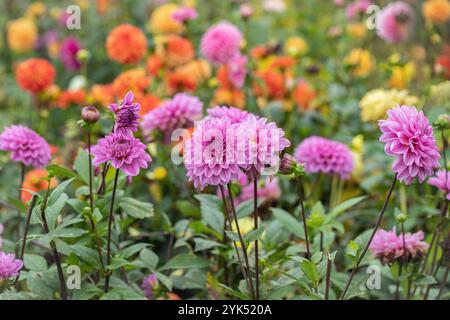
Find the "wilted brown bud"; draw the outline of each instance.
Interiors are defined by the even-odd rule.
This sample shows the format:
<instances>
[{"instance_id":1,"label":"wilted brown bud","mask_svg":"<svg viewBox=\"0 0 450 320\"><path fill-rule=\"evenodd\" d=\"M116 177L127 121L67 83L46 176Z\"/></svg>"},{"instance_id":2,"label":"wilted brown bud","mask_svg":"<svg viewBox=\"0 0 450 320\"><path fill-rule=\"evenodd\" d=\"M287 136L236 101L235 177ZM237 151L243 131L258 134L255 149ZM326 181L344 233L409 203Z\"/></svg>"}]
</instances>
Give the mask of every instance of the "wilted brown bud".
<instances>
[{"instance_id":1,"label":"wilted brown bud","mask_svg":"<svg viewBox=\"0 0 450 320\"><path fill-rule=\"evenodd\" d=\"M81 114L82 119L87 123L94 123L98 121L100 117L100 114L98 110L93 106L87 106L82 109Z\"/></svg>"}]
</instances>

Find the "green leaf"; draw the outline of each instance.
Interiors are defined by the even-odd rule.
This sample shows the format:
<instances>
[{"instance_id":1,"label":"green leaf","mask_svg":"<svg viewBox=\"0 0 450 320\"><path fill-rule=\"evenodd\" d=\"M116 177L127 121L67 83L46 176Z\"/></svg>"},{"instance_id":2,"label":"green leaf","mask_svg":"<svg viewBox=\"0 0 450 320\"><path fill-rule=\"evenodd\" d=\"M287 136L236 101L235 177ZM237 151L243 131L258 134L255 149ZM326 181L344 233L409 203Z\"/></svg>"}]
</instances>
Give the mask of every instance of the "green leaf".
<instances>
[{"instance_id":1,"label":"green leaf","mask_svg":"<svg viewBox=\"0 0 450 320\"><path fill-rule=\"evenodd\" d=\"M194 238L195 246L195 247L194 251L196 252L205 250L213 248L213 247L222 246L222 244L218 243L218 242L201 238Z\"/></svg>"},{"instance_id":2,"label":"green leaf","mask_svg":"<svg viewBox=\"0 0 450 320\"><path fill-rule=\"evenodd\" d=\"M282 226L292 233L298 237L302 239L304 239L304 237L303 224L297 221L295 217L294 217L290 214L282 209L278 208L270 208L273 213L275 217L280 223Z\"/></svg>"},{"instance_id":3,"label":"green leaf","mask_svg":"<svg viewBox=\"0 0 450 320\"><path fill-rule=\"evenodd\" d=\"M236 209L236 212L239 219L244 217L248 216L254 212L254 201L253 199L249 199L239 204ZM258 199L258 204L257 202L258 208L261 203L262 203L261 199Z\"/></svg>"},{"instance_id":4,"label":"green leaf","mask_svg":"<svg viewBox=\"0 0 450 320\"><path fill-rule=\"evenodd\" d=\"M155 272L156 275L158 280L170 291L172 291L173 284L171 279L165 275L159 272Z\"/></svg>"},{"instance_id":5,"label":"green leaf","mask_svg":"<svg viewBox=\"0 0 450 320\"><path fill-rule=\"evenodd\" d=\"M171 269L181 269L200 268L204 268L209 267L209 260L190 254L181 254L179 255L174 257L170 260L163 266L159 269L161 271Z\"/></svg>"},{"instance_id":6,"label":"green leaf","mask_svg":"<svg viewBox=\"0 0 450 320\"><path fill-rule=\"evenodd\" d=\"M122 267L130 264L129 261L126 260L119 257L113 257L112 260L111 264L109 264L106 268L110 270L113 270L118 269Z\"/></svg>"},{"instance_id":7,"label":"green leaf","mask_svg":"<svg viewBox=\"0 0 450 320\"><path fill-rule=\"evenodd\" d=\"M189 200L180 200L176 201L176 206L179 211L186 217L196 217L194 218L200 217L201 214L199 208L191 203Z\"/></svg>"},{"instance_id":8,"label":"green leaf","mask_svg":"<svg viewBox=\"0 0 450 320\"><path fill-rule=\"evenodd\" d=\"M346 251L346 255L349 256L356 258L358 254L359 248L360 250L360 245L356 242L353 240L351 240L347 246Z\"/></svg>"},{"instance_id":9,"label":"green leaf","mask_svg":"<svg viewBox=\"0 0 450 320\"><path fill-rule=\"evenodd\" d=\"M76 244L71 246L71 248L76 254L82 260L94 267L100 268L100 262L99 260L97 251L95 250L82 245L81 245Z\"/></svg>"},{"instance_id":10,"label":"green leaf","mask_svg":"<svg viewBox=\"0 0 450 320\"><path fill-rule=\"evenodd\" d=\"M146 268L147 268L151 271L154 271L156 268L159 261L159 257L152 251L146 248L144 248L140 253L140 260L142 261Z\"/></svg>"},{"instance_id":11,"label":"green leaf","mask_svg":"<svg viewBox=\"0 0 450 320\"><path fill-rule=\"evenodd\" d=\"M143 202L130 197L126 197L121 199L121 201L119 205L128 215L134 218L138 219L142 219L152 217L154 214L154 209L153 204L147 202Z\"/></svg>"},{"instance_id":12,"label":"green leaf","mask_svg":"<svg viewBox=\"0 0 450 320\"><path fill-rule=\"evenodd\" d=\"M50 206L56 202L61 196L65 191L68 186L73 182L74 178L71 178L60 183L51 193L48 199L47 205Z\"/></svg>"},{"instance_id":13,"label":"green leaf","mask_svg":"<svg viewBox=\"0 0 450 320\"><path fill-rule=\"evenodd\" d=\"M77 173L70 169L61 165L51 164L46 167L46 169L49 171L53 171L56 176L60 178L77 178L81 180L82 180L80 176Z\"/></svg>"},{"instance_id":14,"label":"green leaf","mask_svg":"<svg viewBox=\"0 0 450 320\"><path fill-rule=\"evenodd\" d=\"M235 232L226 230L225 232L226 232L227 237L233 241L240 242L240 240L238 234Z\"/></svg>"},{"instance_id":15,"label":"green leaf","mask_svg":"<svg viewBox=\"0 0 450 320\"><path fill-rule=\"evenodd\" d=\"M46 260L42 257L38 255L32 254L25 254L24 259L24 265L26 269L38 272L46 271L48 267L47 264Z\"/></svg>"},{"instance_id":16,"label":"green leaf","mask_svg":"<svg viewBox=\"0 0 450 320\"><path fill-rule=\"evenodd\" d=\"M334 217L338 216L341 213L354 206L363 200L367 198L367 196L362 196L358 197L352 198L341 203L335 207L334 206L333 210L328 214Z\"/></svg>"},{"instance_id":17,"label":"green leaf","mask_svg":"<svg viewBox=\"0 0 450 320\"><path fill-rule=\"evenodd\" d=\"M58 228L47 234L49 241L53 240L55 238L76 238L81 236L87 233L89 231L79 228Z\"/></svg>"},{"instance_id":18,"label":"green leaf","mask_svg":"<svg viewBox=\"0 0 450 320\"><path fill-rule=\"evenodd\" d=\"M244 236L244 241L248 243L255 241L260 238L262 234L263 234L265 229L264 226L260 226L258 229L254 230L253 230Z\"/></svg>"},{"instance_id":19,"label":"green leaf","mask_svg":"<svg viewBox=\"0 0 450 320\"><path fill-rule=\"evenodd\" d=\"M74 167L76 171L87 185L89 182L89 154L85 151L81 149L80 149L76 158L74 162Z\"/></svg>"},{"instance_id":20,"label":"green leaf","mask_svg":"<svg viewBox=\"0 0 450 320\"><path fill-rule=\"evenodd\" d=\"M314 287L318 286L317 285L320 280L320 276L318 272L317 267L312 261L304 260L304 261L300 263L300 267L310 281L313 283Z\"/></svg>"},{"instance_id":21,"label":"green leaf","mask_svg":"<svg viewBox=\"0 0 450 320\"><path fill-rule=\"evenodd\" d=\"M139 252L143 249L149 246L149 244L143 243L136 243L138 244L134 244L126 248L121 250L120 256L125 259L127 259L129 258L138 252Z\"/></svg>"},{"instance_id":22,"label":"green leaf","mask_svg":"<svg viewBox=\"0 0 450 320\"><path fill-rule=\"evenodd\" d=\"M88 300L93 298L98 297L103 293L103 290L102 290L96 286L86 281L81 287L79 290L74 290L73 293L73 300Z\"/></svg>"},{"instance_id":23,"label":"green leaf","mask_svg":"<svg viewBox=\"0 0 450 320\"><path fill-rule=\"evenodd\" d=\"M222 211L220 199L215 195L203 194L199 194L194 196L200 203L201 214L202 218L202 222L206 225L210 227L218 233L222 233L224 225L224 215Z\"/></svg>"},{"instance_id":24,"label":"green leaf","mask_svg":"<svg viewBox=\"0 0 450 320\"><path fill-rule=\"evenodd\" d=\"M56 226L57 217L59 216L66 203L66 202L69 198L66 193L62 193L59 197L51 206L47 207L47 208L45 212L48 224L50 230L54 230Z\"/></svg>"}]
</instances>

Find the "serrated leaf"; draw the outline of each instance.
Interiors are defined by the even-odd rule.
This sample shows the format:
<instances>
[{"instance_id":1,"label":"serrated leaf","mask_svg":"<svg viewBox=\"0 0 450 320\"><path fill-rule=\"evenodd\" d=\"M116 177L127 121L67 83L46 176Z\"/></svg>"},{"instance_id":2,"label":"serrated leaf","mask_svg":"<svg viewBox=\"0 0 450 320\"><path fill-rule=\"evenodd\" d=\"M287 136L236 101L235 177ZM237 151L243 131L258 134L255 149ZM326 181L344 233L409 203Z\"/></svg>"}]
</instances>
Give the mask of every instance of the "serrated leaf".
<instances>
[{"instance_id":1,"label":"serrated leaf","mask_svg":"<svg viewBox=\"0 0 450 320\"><path fill-rule=\"evenodd\" d=\"M121 202L119 204L120 207L130 216L137 219L142 219L152 217L154 214L154 209L153 204L147 202L143 202L130 197L124 197L126 198L122 198Z\"/></svg>"},{"instance_id":2,"label":"serrated leaf","mask_svg":"<svg viewBox=\"0 0 450 320\"><path fill-rule=\"evenodd\" d=\"M89 154L85 151L81 149L80 149L76 158L74 162L74 167L76 171L87 185L89 182Z\"/></svg>"},{"instance_id":3,"label":"serrated leaf","mask_svg":"<svg viewBox=\"0 0 450 320\"><path fill-rule=\"evenodd\" d=\"M47 264L46 260L42 257L38 255L32 254L25 254L24 259L24 266L26 269L38 272L46 271L48 267Z\"/></svg>"},{"instance_id":4,"label":"serrated leaf","mask_svg":"<svg viewBox=\"0 0 450 320\"><path fill-rule=\"evenodd\" d=\"M203 194L195 195L195 197L200 203L201 214L202 218L202 222L206 225L210 227L218 233L222 233L224 225L224 215L222 211L220 199L216 195Z\"/></svg>"},{"instance_id":5,"label":"serrated leaf","mask_svg":"<svg viewBox=\"0 0 450 320\"><path fill-rule=\"evenodd\" d=\"M140 253L140 260L144 263L145 267L151 271L154 271L156 268L159 261L159 257L152 251L146 248L144 248Z\"/></svg>"},{"instance_id":6,"label":"serrated leaf","mask_svg":"<svg viewBox=\"0 0 450 320\"><path fill-rule=\"evenodd\" d=\"M248 233L244 236L244 241L248 243L255 241L261 237L265 230L264 226L260 226L259 228Z\"/></svg>"},{"instance_id":7,"label":"serrated leaf","mask_svg":"<svg viewBox=\"0 0 450 320\"><path fill-rule=\"evenodd\" d=\"M73 182L74 178L71 178L60 183L51 193L48 199L47 205L48 207L55 203L61 196L65 191L68 186Z\"/></svg>"},{"instance_id":8,"label":"serrated leaf","mask_svg":"<svg viewBox=\"0 0 450 320\"><path fill-rule=\"evenodd\" d=\"M65 205L69 197L64 193L62 193L59 197L52 205L47 207L45 212L48 225L50 230L54 230L56 226L56 223L57 219Z\"/></svg>"},{"instance_id":9,"label":"serrated leaf","mask_svg":"<svg viewBox=\"0 0 450 320\"><path fill-rule=\"evenodd\" d=\"M174 257L170 260L163 266L159 269L161 271L171 269L183 269L200 268L204 268L209 267L209 260L190 254L181 254L179 255Z\"/></svg>"},{"instance_id":10,"label":"serrated leaf","mask_svg":"<svg viewBox=\"0 0 450 320\"><path fill-rule=\"evenodd\" d=\"M222 246L221 244L215 241L210 240L201 238L194 238L195 246L195 247L194 251L196 252L210 249L218 246Z\"/></svg>"},{"instance_id":11,"label":"serrated leaf","mask_svg":"<svg viewBox=\"0 0 450 320\"><path fill-rule=\"evenodd\" d=\"M333 210L328 214L334 217L338 216L340 214L350 208L354 206L363 200L367 198L367 196L359 196L361 197L357 197L349 199L339 204L335 207L334 206Z\"/></svg>"},{"instance_id":12,"label":"serrated leaf","mask_svg":"<svg viewBox=\"0 0 450 320\"><path fill-rule=\"evenodd\" d=\"M139 252L150 245L149 244L143 243L136 243L138 244L134 244L126 248L121 250L120 256L125 259L127 259L129 258L138 252Z\"/></svg>"},{"instance_id":13,"label":"serrated leaf","mask_svg":"<svg viewBox=\"0 0 450 320\"><path fill-rule=\"evenodd\" d=\"M287 212L282 209L278 208L271 208L272 213L273 212L274 216L280 223L283 227L301 239L305 239L304 238L303 224L297 221L296 218L291 215Z\"/></svg>"}]
</instances>

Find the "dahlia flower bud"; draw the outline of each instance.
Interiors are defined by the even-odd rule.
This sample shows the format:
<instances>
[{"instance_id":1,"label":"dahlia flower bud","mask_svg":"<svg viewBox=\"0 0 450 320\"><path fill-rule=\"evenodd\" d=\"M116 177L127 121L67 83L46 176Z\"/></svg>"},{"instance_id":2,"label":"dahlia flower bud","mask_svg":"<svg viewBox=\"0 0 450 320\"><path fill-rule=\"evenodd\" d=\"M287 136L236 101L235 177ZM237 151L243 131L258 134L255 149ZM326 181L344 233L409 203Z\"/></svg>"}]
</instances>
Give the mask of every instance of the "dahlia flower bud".
<instances>
[{"instance_id":1,"label":"dahlia flower bud","mask_svg":"<svg viewBox=\"0 0 450 320\"><path fill-rule=\"evenodd\" d=\"M76 55L77 58L80 62L84 62L88 60L91 56L90 51L89 51L85 49L79 49Z\"/></svg>"},{"instance_id":2,"label":"dahlia flower bud","mask_svg":"<svg viewBox=\"0 0 450 320\"><path fill-rule=\"evenodd\" d=\"M433 126L437 128L442 130L447 129L450 127L450 116L447 114L440 114L438 118L433 124Z\"/></svg>"},{"instance_id":3,"label":"dahlia flower bud","mask_svg":"<svg viewBox=\"0 0 450 320\"><path fill-rule=\"evenodd\" d=\"M99 120L100 116L100 114L98 110L93 106L87 106L82 109L81 114L82 119L87 123L95 123Z\"/></svg>"},{"instance_id":4,"label":"dahlia flower bud","mask_svg":"<svg viewBox=\"0 0 450 320\"><path fill-rule=\"evenodd\" d=\"M302 164L299 164L293 156L289 154L285 153L282 158L281 161L279 169L279 173L283 174L284 175L289 175L293 174L296 176L300 176L304 174L304 168Z\"/></svg>"}]
</instances>

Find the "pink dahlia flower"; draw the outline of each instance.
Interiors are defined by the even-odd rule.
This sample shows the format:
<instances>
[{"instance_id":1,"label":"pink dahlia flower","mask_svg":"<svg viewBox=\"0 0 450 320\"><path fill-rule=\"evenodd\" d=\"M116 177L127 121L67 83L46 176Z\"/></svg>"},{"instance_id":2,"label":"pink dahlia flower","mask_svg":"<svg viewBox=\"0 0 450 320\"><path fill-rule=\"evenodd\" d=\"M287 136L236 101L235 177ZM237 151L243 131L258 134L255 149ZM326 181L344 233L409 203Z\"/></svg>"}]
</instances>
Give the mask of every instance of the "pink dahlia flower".
<instances>
[{"instance_id":1,"label":"pink dahlia flower","mask_svg":"<svg viewBox=\"0 0 450 320\"><path fill-rule=\"evenodd\" d=\"M238 53L229 61L227 65L228 67L228 77L231 82L236 88L240 88L244 85L245 79L247 73L246 66L248 60L247 57L239 53Z\"/></svg>"},{"instance_id":2,"label":"pink dahlia flower","mask_svg":"<svg viewBox=\"0 0 450 320\"><path fill-rule=\"evenodd\" d=\"M258 184L257 195L258 199L265 201L273 201L278 199L281 195L281 189L280 189L278 180L275 176L275 178L267 178L259 181ZM254 193L254 188L253 181L243 186L240 196L237 199L237 204L248 200L253 199Z\"/></svg>"},{"instance_id":3,"label":"pink dahlia flower","mask_svg":"<svg viewBox=\"0 0 450 320\"><path fill-rule=\"evenodd\" d=\"M230 119L232 124L239 123L240 123L247 119L247 118L250 114L249 112L233 107L221 106L217 106L207 110L208 115L209 117L218 118L226 117Z\"/></svg>"},{"instance_id":4,"label":"pink dahlia flower","mask_svg":"<svg viewBox=\"0 0 450 320\"><path fill-rule=\"evenodd\" d=\"M22 125L14 125L4 129L4 130L0 135L0 150L11 152L11 159L16 162L21 162L26 166L30 165L34 167L42 167L47 165L51 158L51 154L49 145L45 139L32 130Z\"/></svg>"},{"instance_id":5,"label":"pink dahlia flower","mask_svg":"<svg viewBox=\"0 0 450 320\"><path fill-rule=\"evenodd\" d=\"M244 149L244 157L238 157L238 161L246 172L256 174L273 174L277 172L280 162L280 153L286 148L290 146L290 141L284 137L285 132L273 122L268 123L266 118L263 117L259 118L252 113L239 125L238 134L238 156L240 155L239 151Z\"/></svg>"},{"instance_id":6,"label":"pink dahlia flower","mask_svg":"<svg viewBox=\"0 0 450 320\"><path fill-rule=\"evenodd\" d=\"M386 231L381 229L377 231L369 248L374 256L382 261L382 263L391 263L398 261L418 260L426 254L429 246L427 243L422 241L424 239L424 235L422 231L412 234L407 232L404 236L405 244L403 241L403 234L397 235L395 227L390 231ZM406 253L404 249L406 246Z\"/></svg>"},{"instance_id":7,"label":"pink dahlia flower","mask_svg":"<svg viewBox=\"0 0 450 320\"><path fill-rule=\"evenodd\" d=\"M377 23L377 35L389 43L399 43L405 41L408 37L413 26L414 20L413 11L409 5L402 1L398 1L385 6L379 13Z\"/></svg>"},{"instance_id":8,"label":"pink dahlia flower","mask_svg":"<svg viewBox=\"0 0 450 320\"><path fill-rule=\"evenodd\" d=\"M1 251L0 252L0 279L5 280L9 279L9 278L18 276L20 271L23 266L23 261L15 258L14 254L7 254Z\"/></svg>"},{"instance_id":9,"label":"pink dahlia flower","mask_svg":"<svg viewBox=\"0 0 450 320\"><path fill-rule=\"evenodd\" d=\"M178 9L172 14L172 19L180 23L184 23L186 21L193 20L197 19L198 15L197 11L193 8L189 7L182 7Z\"/></svg>"},{"instance_id":10,"label":"pink dahlia flower","mask_svg":"<svg viewBox=\"0 0 450 320\"><path fill-rule=\"evenodd\" d=\"M439 162L440 154L433 134L433 130L427 118L421 110L419 113L415 107L405 106L397 106L397 107L387 111L388 119L379 121L379 126L382 133L380 141L385 143L385 153L396 158L392 167L393 171L397 173L398 180L403 181L407 184L411 184L416 176L421 184L427 176L433 175L435 168L439 167Z\"/></svg>"},{"instance_id":11,"label":"pink dahlia flower","mask_svg":"<svg viewBox=\"0 0 450 320\"><path fill-rule=\"evenodd\" d=\"M450 172L445 173L447 172L444 170L439 170L434 177L433 177L428 180L428 184L429 184L436 187L441 191L445 193L448 200L450 200Z\"/></svg>"},{"instance_id":12,"label":"pink dahlia flower","mask_svg":"<svg viewBox=\"0 0 450 320\"><path fill-rule=\"evenodd\" d=\"M298 162L304 165L305 171L309 173L313 173L338 174L341 179L348 179L354 167L354 163L352 154L349 148L344 144L339 142L316 136L312 136L305 139L302 143L297 146L295 153L295 157Z\"/></svg>"},{"instance_id":13,"label":"pink dahlia flower","mask_svg":"<svg viewBox=\"0 0 450 320\"><path fill-rule=\"evenodd\" d=\"M170 135L173 130L180 128L188 128L193 126L195 121L201 117L203 104L197 97L182 93L178 93L171 99L161 104L160 106L144 115L141 127L145 135L149 135L152 130L159 130L163 132L167 135Z\"/></svg>"},{"instance_id":14,"label":"pink dahlia flower","mask_svg":"<svg viewBox=\"0 0 450 320\"><path fill-rule=\"evenodd\" d=\"M123 135L116 133L108 134L105 138L100 139L96 145L92 147L92 154L94 155L93 164L96 166L106 162L111 161L111 165L116 169L120 169L129 176L134 176L138 175L141 168L148 168L148 163L152 160L149 154L145 153L146 146L136 138L131 135Z\"/></svg>"},{"instance_id":15,"label":"pink dahlia flower","mask_svg":"<svg viewBox=\"0 0 450 320\"><path fill-rule=\"evenodd\" d=\"M144 279L141 286L144 292L144 295L150 300L154 299L154 289L158 286L158 282L157 275L154 273L153 273L144 278Z\"/></svg>"},{"instance_id":16,"label":"pink dahlia flower","mask_svg":"<svg viewBox=\"0 0 450 320\"><path fill-rule=\"evenodd\" d=\"M115 115L115 121L114 132L124 135L131 134L136 131L137 131L139 118L140 104L134 102L134 96L132 91L128 91L123 100L120 106L115 103L110 104L109 108Z\"/></svg>"},{"instance_id":17,"label":"pink dahlia flower","mask_svg":"<svg viewBox=\"0 0 450 320\"><path fill-rule=\"evenodd\" d=\"M360 15L361 15L365 14L368 7L373 4L373 2L369 0L356 0L347 6L346 11L347 18L352 19L356 18Z\"/></svg>"},{"instance_id":18,"label":"pink dahlia flower","mask_svg":"<svg viewBox=\"0 0 450 320\"><path fill-rule=\"evenodd\" d=\"M242 40L242 34L236 26L227 22L223 22L209 28L202 37L201 42L201 51L204 57L211 62L217 64L227 64L235 55L239 53L239 47Z\"/></svg>"},{"instance_id":19,"label":"pink dahlia flower","mask_svg":"<svg viewBox=\"0 0 450 320\"><path fill-rule=\"evenodd\" d=\"M187 174L189 181L193 181L195 187L202 189L209 185L225 185L234 180L238 180L240 176L241 170L236 161L236 143L235 136L237 128L237 124L233 124L228 117L218 118L207 117L198 124L191 138L185 142L184 164L187 170Z\"/></svg>"}]
</instances>

